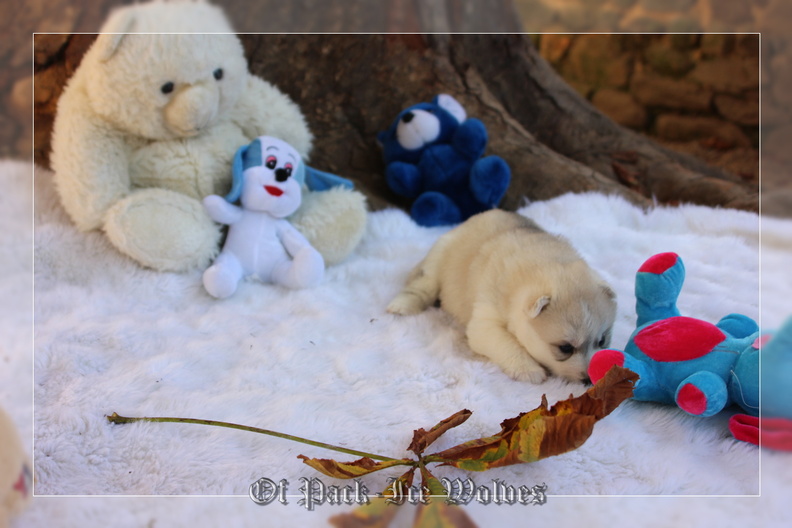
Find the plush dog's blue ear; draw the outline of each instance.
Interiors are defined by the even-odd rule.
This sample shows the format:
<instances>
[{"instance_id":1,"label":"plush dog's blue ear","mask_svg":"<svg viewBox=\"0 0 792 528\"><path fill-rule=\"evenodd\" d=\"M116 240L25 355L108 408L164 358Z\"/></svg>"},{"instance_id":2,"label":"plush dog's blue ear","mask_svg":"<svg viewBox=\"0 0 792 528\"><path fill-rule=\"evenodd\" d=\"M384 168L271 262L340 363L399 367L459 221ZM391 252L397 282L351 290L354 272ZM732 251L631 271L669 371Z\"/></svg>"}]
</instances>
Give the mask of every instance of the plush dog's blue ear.
<instances>
[{"instance_id":1,"label":"plush dog's blue ear","mask_svg":"<svg viewBox=\"0 0 792 528\"><path fill-rule=\"evenodd\" d=\"M240 198L242 190L245 155L249 148L249 145L245 145L238 149L235 154L232 165L232 187L229 193L225 197L226 200L231 203L235 203Z\"/></svg>"},{"instance_id":2,"label":"plush dog's blue ear","mask_svg":"<svg viewBox=\"0 0 792 528\"><path fill-rule=\"evenodd\" d=\"M317 170L301 162L293 177L302 185L305 185L310 191L324 191L336 187L343 187L351 190L354 186L352 181L334 174Z\"/></svg>"},{"instance_id":3,"label":"plush dog's blue ear","mask_svg":"<svg viewBox=\"0 0 792 528\"><path fill-rule=\"evenodd\" d=\"M321 171L305 165L305 183L310 191L324 191L336 187L342 187L351 190L354 186L352 181L334 174Z\"/></svg>"}]
</instances>

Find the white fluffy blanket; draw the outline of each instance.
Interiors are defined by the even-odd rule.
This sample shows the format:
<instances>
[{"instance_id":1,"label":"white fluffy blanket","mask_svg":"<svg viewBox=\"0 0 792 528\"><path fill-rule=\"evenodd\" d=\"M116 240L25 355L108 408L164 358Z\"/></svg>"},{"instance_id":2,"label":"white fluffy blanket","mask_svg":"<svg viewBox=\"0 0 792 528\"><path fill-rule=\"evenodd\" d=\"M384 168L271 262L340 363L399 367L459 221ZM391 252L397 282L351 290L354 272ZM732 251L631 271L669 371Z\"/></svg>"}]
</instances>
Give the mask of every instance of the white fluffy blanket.
<instances>
[{"instance_id":1,"label":"white fluffy blanket","mask_svg":"<svg viewBox=\"0 0 792 528\"><path fill-rule=\"evenodd\" d=\"M100 233L78 233L58 204L48 171L34 170L28 164L5 162L0 167L5 187L2 195L3 307L3 368L0 391L26 439L34 439L36 500L14 526L76 526L222 526L291 526L325 526L329 516L349 510L349 506L326 506L309 513L297 504L301 477L321 476L296 458L298 454L352 461L355 457L249 432L182 424L109 425L104 415L193 417L236 422L393 457L404 457L414 429L427 428L464 407L474 412L468 422L446 433L429 452L497 432L501 421L537 407L544 393L551 404L586 388L554 379L537 386L510 380L496 367L469 352L461 329L440 309L403 319L383 311L409 271L445 229L418 228L401 210L370 213L368 231L358 250L344 263L329 269L320 287L297 292L249 281L232 298L221 302L204 293L199 271L184 275L146 271L116 252ZM665 527L670 519L724 526L781 520L792 481L789 470L792 454L766 451L732 439L727 428L728 413L707 419L695 419L672 407L628 401L595 426L591 439L575 451L534 463L473 473L437 467L436 476L470 477L480 486L497 479L516 486L547 483L548 502L541 507L477 505L468 512L480 526L534 523L561 526L628 524ZM745 313L772 329L787 317L792 290L787 273L792 247L792 222L760 218L750 213L691 206L641 211L618 199L587 193L530 204L519 210L552 232L564 235L616 289L619 307L612 346L622 347L634 326L633 275L644 259L657 252L675 251L684 258L688 275L679 303L684 314L713 321L730 312ZM289 505L256 506L247 496L249 485L260 477L289 481ZM762 495L751 499L715 498L669 501L650 498L582 498L569 496ZM52 498L61 495L222 495L226 498ZM30 243L33 239L35 343L30 345ZM372 492L383 488L399 468L363 477ZM35 419L30 424L31 369ZM30 193L36 197L31 231ZM326 485L349 483L322 477Z\"/></svg>"}]
</instances>

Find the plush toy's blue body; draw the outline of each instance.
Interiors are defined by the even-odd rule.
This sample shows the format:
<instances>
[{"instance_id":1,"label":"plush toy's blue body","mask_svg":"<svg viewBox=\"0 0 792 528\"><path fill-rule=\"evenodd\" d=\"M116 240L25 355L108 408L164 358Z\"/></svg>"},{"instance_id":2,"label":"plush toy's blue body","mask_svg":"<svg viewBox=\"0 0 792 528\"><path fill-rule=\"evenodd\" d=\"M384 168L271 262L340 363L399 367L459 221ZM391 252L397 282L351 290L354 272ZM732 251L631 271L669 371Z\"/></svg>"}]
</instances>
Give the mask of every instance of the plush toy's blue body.
<instances>
[{"instance_id":1,"label":"plush toy's blue body","mask_svg":"<svg viewBox=\"0 0 792 528\"><path fill-rule=\"evenodd\" d=\"M644 263L637 273L635 286L637 325L624 350L601 350L592 357L589 368L590 379L596 382L616 363L635 372L641 377L634 388L634 399L675 404L690 414L698 416L712 416L731 404L737 404L750 414L758 414L758 355L752 352L759 336L758 326L754 320L741 314L731 314L724 317L716 324L680 315L676 302L685 277L685 270L681 259L675 253L664 253L653 256Z\"/></svg>"},{"instance_id":2,"label":"plush toy's blue body","mask_svg":"<svg viewBox=\"0 0 792 528\"><path fill-rule=\"evenodd\" d=\"M507 163L497 156L482 157L487 143L486 129L480 120L467 118L464 108L452 97L441 93L430 103L420 103L402 111L388 130L380 133L378 138L383 148L386 165L386 179L390 188L400 195L412 200L411 216L419 224L425 226L451 225L461 222L473 215L496 206L503 197L510 182L511 173Z\"/></svg>"}]
</instances>

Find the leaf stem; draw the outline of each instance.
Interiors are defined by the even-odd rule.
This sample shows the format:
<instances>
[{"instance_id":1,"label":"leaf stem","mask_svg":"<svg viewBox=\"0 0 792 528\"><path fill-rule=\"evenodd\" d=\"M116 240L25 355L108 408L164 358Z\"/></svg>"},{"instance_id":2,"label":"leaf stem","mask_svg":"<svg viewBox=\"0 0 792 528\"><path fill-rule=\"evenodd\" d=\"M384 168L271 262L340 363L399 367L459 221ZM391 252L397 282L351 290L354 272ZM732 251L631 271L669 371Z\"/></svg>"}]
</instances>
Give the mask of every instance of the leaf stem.
<instances>
[{"instance_id":1,"label":"leaf stem","mask_svg":"<svg viewBox=\"0 0 792 528\"><path fill-rule=\"evenodd\" d=\"M357 456L369 458L382 461L393 461L397 459L380 455L345 448L338 446L274 431L243 425L220 421L200 419L168 417L129 417L121 416L114 412L106 417L111 423L118 424L123 424L136 422L185 423L214 426L236 429L272 436L322 448Z\"/></svg>"}]
</instances>

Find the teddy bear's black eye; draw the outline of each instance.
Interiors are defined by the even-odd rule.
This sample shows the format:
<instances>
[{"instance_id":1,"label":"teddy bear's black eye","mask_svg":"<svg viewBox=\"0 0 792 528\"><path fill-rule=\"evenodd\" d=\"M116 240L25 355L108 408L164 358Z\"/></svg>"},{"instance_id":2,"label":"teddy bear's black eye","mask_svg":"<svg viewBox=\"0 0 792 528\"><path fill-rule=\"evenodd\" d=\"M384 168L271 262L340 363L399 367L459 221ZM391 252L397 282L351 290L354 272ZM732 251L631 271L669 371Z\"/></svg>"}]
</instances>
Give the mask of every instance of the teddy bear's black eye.
<instances>
[{"instance_id":1,"label":"teddy bear's black eye","mask_svg":"<svg viewBox=\"0 0 792 528\"><path fill-rule=\"evenodd\" d=\"M173 82L167 82L161 86L161 92L164 94L169 94L174 91L175 86Z\"/></svg>"},{"instance_id":2,"label":"teddy bear's black eye","mask_svg":"<svg viewBox=\"0 0 792 528\"><path fill-rule=\"evenodd\" d=\"M220 80L224 77L223 76L224 73L222 68L217 68L213 73L214 78L219 81Z\"/></svg>"}]
</instances>

